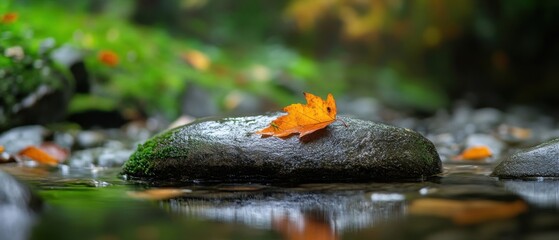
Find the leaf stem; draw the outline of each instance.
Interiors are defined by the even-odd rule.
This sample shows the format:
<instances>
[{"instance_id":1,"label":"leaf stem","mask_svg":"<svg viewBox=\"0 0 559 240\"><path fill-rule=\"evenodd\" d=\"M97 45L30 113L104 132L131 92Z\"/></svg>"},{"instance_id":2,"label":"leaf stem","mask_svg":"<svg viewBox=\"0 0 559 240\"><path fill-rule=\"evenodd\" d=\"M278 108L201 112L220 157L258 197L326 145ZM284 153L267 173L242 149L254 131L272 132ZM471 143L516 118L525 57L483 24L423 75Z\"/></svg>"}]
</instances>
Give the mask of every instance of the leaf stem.
<instances>
[{"instance_id":1,"label":"leaf stem","mask_svg":"<svg viewBox=\"0 0 559 240\"><path fill-rule=\"evenodd\" d=\"M342 122L345 127L347 128L348 126L344 121L338 118L336 118L336 120Z\"/></svg>"}]
</instances>

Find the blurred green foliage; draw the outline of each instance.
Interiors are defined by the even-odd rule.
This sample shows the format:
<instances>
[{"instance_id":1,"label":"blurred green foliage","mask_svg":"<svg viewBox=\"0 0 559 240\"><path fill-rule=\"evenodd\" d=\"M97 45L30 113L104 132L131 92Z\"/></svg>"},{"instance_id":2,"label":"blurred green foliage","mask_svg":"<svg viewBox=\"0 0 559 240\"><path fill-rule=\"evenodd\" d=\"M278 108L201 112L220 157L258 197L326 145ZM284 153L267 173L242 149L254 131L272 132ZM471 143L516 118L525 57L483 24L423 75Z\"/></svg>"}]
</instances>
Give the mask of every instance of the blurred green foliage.
<instances>
[{"instance_id":1,"label":"blurred green foliage","mask_svg":"<svg viewBox=\"0 0 559 240\"><path fill-rule=\"evenodd\" d=\"M134 5L134 1L52 1L30 2L22 1L13 3L10 10L18 13L20 18L16 24L31 31L38 38L55 38L57 43L69 45L81 50L85 55L84 59L95 84L100 85L91 96L78 95L71 106L71 110L78 111L88 107L101 108L140 106L150 113L161 112L168 118L176 117L179 112L179 97L185 89L186 83L190 81L209 89L225 111L229 105L223 101L232 90L240 90L265 98L282 105L292 102L294 97L293 92L308 88L285 90L285 82L317 83L315 88L321 92L340 91L343 86L342 78L335 71L340 65L334 62L326 63L322 67L311 59L305 57L279 44L273 42L254 45L248 43L239 45L221 47L214 44L209 44L183 34L174 35L165 29L132 24L128 20ZM118 64L112 67L100 60L99 55L101 51L110 51L118 56ZM197 58L191 59L185 56L191 50L199 53L210 62L210 67L202 69L196 65ZM337 84L336 89L321 89L320 84L328 73L330 81ZM100 12L92 12L92 7L102 4ZM319 72L319 68L329 69ZM232 32L227 34L236 35Z\"/></svg>"},{"instance_id":2,"label":"blurred green foliage","mask_svg":"<svg viewBox=\"0 0 559 240\"><path fill-rule=\"evenodd\" d=\"M23 31L33 32L33 39L54 38L58 46L69 45L83 52L85 62L95 86L91 94L74 96L70 109L76 111L92 108L112 109L139 108L152 114L161 113L170 120L180 114L181 97L190 82L207 89L223 111L235 111L239 100L232 95L241 93L254 96L263 102L272 102L278 107L303 99L300 92L307 91L323 96L330 91L336 95L369 96L378 98L389 105L429 112L449 105L451 99L462 98L472 94L488 105L541 98L548 100L559 99L554 93L558 86L553 79L559 75L555 67L559 47L552 44L557 37L555 25L558 19L559 4L554 1L482 1L459 0L453 1L429 0L410 1L392 0L292 0L288 1L140 0L109 1L105 0L46 0L40 1L23 0L4 3L1 12L17 12L20 17L14 25ZM111 65L99 57L105 51L116 55L117 63Z\"/></svg>"},{"instance_id":3,"label":"blurred green foliage","mask_svg":"<svg viewBox=\"0 0 559 240\"><path fill-rule=\"evenodd\" d=\"M20 124L26 122L28 119L23 119L25 114L16 117L16 114L22 112L24 108L33 103L37 97L48 94L52 92L62 92L64 88L72 88L71 82L67 81L69 76L63 67L58 66L50 56L56 45L53 39L47 38L39 38L35 36L33 31L20 25L15 23L20 16L16 13L8 13L3 15L0 25L0 94L0 129L10 124ZM7 8L0 4L0 10Z\"/></svg>"}]
</instances>

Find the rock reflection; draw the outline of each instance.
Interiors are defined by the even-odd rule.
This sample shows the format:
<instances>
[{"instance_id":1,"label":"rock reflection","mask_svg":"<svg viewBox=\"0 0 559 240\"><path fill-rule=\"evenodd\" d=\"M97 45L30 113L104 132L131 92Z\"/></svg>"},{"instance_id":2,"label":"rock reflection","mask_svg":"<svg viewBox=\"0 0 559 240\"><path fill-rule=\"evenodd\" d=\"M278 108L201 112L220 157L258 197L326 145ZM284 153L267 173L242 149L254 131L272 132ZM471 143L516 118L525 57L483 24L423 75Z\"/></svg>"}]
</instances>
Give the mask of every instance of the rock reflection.
<instances>
[{"instance_id":1,"label":"rock reflection","mask_svg":"<svg viewBox=\"0 0 559 240\"><path fill-rule=\"evenodd\" d=\"M501 180L506 190L513 192L521 196L530 203L540 207L549 207L559 209L559 180L556 179L552 180L529 181L521 180Z\"/></svg>"},{"instance_id":2,"label":"rock reflection","mask_svg":"<svg viewBox=\"0 0 559 240\"><path fill-rule=\"evenodd\" d=\"M239 222L256 228L273 229L283 234L289 239L309 239L308 236L319 236L323 239L335 239L338 234L349 231L370 227L376 223L399 218L404 215L406 208L405 197L398 193L367 193L361 191L304 192L286 190L273 192L264 191L254 192L237 192L227 196L190 196L172 200L164 203L165 207L171 211L181 213L186 215L228 222Z\"/></svg>"}]
</instances>

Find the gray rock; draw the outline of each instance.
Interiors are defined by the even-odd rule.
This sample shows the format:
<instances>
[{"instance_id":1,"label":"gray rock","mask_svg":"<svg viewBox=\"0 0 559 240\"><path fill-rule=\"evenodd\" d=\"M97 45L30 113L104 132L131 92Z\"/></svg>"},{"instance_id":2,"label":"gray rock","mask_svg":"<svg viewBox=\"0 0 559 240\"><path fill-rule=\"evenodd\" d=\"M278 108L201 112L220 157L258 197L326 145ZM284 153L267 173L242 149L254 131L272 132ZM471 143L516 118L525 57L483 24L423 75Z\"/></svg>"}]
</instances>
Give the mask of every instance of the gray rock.
<instances>
[{"instance_id":1,"label":"gray rock","mask_svg":"<svg viewBox=\"0 0 559 240\"><path fill-rule=\"evenodd\" d=\"M125 161L129 158L132 153L131 150L124 149L106 148L101 147L97 148L94 148L77 151L69 158L68 165L71 167L83 168L106 167L118 167L122 166Z\"/></svg>"},{"instance_id":2,"label":"gray rock","mask_svg":"<svg viewBox=\"0 0 559 240\"><path fill-rule=\"evenodd\" d=\"M11 176L0 170L0 223L0 239L12 239L19 240L28 239L28 235L35 220L36 216L36 211L40 209L41 204L39 199L31 192L29 188L16 180Z\"/></svg>"},{"instance_id":3,"label":"gray rock","mask_svg":"<svg viewBox=\"0 0 559 240\"><path fill-rule=\"evenodd\" d=\"M6 151L12 153L16 153L31 145L39 145L42 143L45 136L48 132L48 130L41 126L37 125L32 125L26 126L17 127L5 132L0 135L0 145L4 146Z\"/></svg>"},{"instance_id":4,"label":"gray rock","mask_svg":"<svg viewBox=\"0 0 559 240\"><path fill-rule=\"evenodd\" d=\"M160 134L140 146L123 168L123 174L132 177L159 179L176 179L184 181L221 181L225 182L248 181L279 181L318 182L367 180L418 179L440 173L442 164L432 143L421 135L411 130L345 117L339 117L347 126L338 121L324 129L300 139L296 135L283 139L272 137L263 137L254 132L267 126L278 115L201 120Z\"/></svg>"},{"instance_id":5,"label":"gray rock","mask_svg":"<svg viewBox=\"0 0 559 240\"><path fill-rule=\"evenodd\" d=\"M559 137L545 142L539 145L526 149L520 151L505 159L498 165L496 167L491 176L496 176L500 178L520 178L543 177L559 177Z\"/></svg>"}]
</instances>

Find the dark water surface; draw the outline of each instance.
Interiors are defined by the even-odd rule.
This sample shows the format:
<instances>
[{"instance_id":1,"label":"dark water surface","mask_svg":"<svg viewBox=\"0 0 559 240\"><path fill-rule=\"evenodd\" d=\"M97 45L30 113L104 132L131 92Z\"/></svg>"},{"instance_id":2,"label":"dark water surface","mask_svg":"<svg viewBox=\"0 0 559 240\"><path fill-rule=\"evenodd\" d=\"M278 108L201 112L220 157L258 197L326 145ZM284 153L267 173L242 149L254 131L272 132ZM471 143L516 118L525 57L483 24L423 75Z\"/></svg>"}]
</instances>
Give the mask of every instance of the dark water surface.
<instances>
[{"instance_id":1,"label":"dark water surface","mask_svg":"<svg viewBox=\"0 0 559 240\"><path fill-rule=\"evenodd\" d=\"M36 223L30 225L31 239L386 239L559 239L559 179L499 180L488 176L492 169L492 165L447 164L441 176L421 182L404 183L310 184L272 185L250 184L206 184L152 183L125 181L119 175L120 168L74 169L66 167L47 168L3 164L0 168L33 187L46 204ZM182 196L164 200L148 200L135 198L133 193L155 188L171 188L184 189Z\"/></svg>"}]
</instances>

